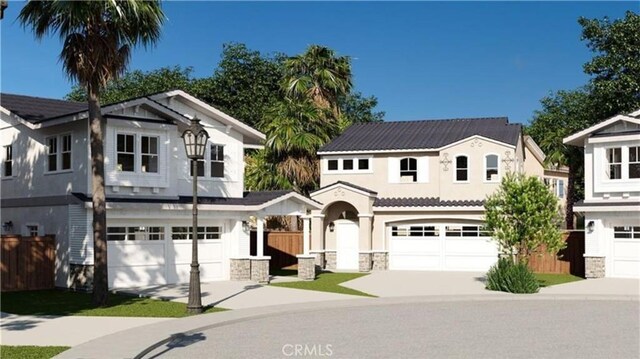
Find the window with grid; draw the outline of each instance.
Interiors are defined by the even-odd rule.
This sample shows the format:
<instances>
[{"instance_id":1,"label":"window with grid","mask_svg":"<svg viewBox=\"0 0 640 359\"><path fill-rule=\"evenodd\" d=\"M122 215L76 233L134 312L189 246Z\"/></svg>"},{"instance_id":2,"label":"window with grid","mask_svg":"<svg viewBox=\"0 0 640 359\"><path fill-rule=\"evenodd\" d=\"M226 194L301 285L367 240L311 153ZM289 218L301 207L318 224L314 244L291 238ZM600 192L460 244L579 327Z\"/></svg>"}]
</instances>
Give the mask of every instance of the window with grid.
<instances>
[{"instance_id":1,"label":"window with grid","mask_svg":"<svg viewBox=\"0 0 640 359\"><path fill-rule=\"evenodd\" d=\"M128 241L139 240L164 240L164 227L107 227L107 241Z\"/></svg>"},{"instance_id":2,"label":"window with grid","mask_svg":"<svg viewBox=\"0 0 640 359\"><path fill-rule=\"evenodd\" d=\"M401 180L408 179L412 182L417 182L417 160L414 158L403 158L400 162L400 176Z\"/></svg>"},{"instance_id":3,"label":"window with grid","mask_svg":"<svg viewBox=\"0 0 640 359\"><path fill-rule=\"evenodd\" d=\"M198 226L198 232L197 234L198 240L209 239L221 239L221 227L217 226ZM187 240L191 239L192 229L194 227L179 226L181 227L172 227L172 240Z\"/></svg>"},{"instance_id":4,"label":"window with grid","mask_svg":"<svg viewBox=\"0 0 640 359\"><path fill-rule=\"evenodd\" d=\"M140 140L141 144L141 172L148 173L158 173L158 137L145 136L141 136Z\"/></svg>"},{"instance_id":5,"label":"window with grid","mask_svg":"<svg viewBox=\"0 0 640 359\"><path fill-rule=\"evenodd\" d=\"M467 156L457 156L456 159L456 181L467 181L468 179L468 160Z\"/></svg>"},{"instance_id":6,"label":"window with grid","mask_svg":"<svg viewBox=\"0 0 640 359\"><path fill-rule=\"evenodd\" d=\"M61 170L67 170L71 169L71 163L72 155L71 157L72 149L72 139L70 134L61 136L61 146L62 144L61 153Z\"/></svg>"},{"instance_id":7,"label":"window with grid","mask_svg":"<svg viewBox=\"0 0 640 359\"><path fill-rule=\"evenodd\" d=\"M614 238L635 239L640 239L640 227L638 226L617 226L615 227L614 228Z\"/></svg>"},{"instance_id":8,"label":"window with grid","mask_svg":"<svg viewBox=\"0 0 640 359\"><path fill-rule=\"evenodd\" d=\"M488 231L484 227L480 226L457 226L451 225L453 226L445 226L445 233L447 237L489 237L490 235Z\"/></svg>"},{"instance_id":9,"label":"window with grid","mask_svg":"<svg viewBox=\"0 0 640 359\"><path fill-rule=\"evenodd\" d=\"M634 147L629 147L629 164L628 166L629 178L640 178L640 149L639 145Z\"/></svg>"},{"instance_id":10,"label":"window with grid","mask_svg":"<svg viewBox=\"0 0 640 359\"><path fill-rule=\"evenodd\" d=\"M13 174L12 166L13 164L12 145L6 145L5 148L4 169L4 176L11 177Z\"/></svg>"},{"instance_id":11,"label":"window with grid","mask_svg":"<svg viewBox=\"0 0 640 359\"><path fill-rule=\"evenodd\" d=\"M438 227L434 226L392 226L392 235L398 237L439 237L439 231Z\"/></svg>"},{"instance_id":12,"label":"window with grid","mask_svg":"<svg viewBox=\"0 0 640 359\"><path fill-rule=\"evenodd\" d=\"M58 151L58 141L57 137L49 137L47 140L47 154L48 166L47 168L49 172L57 171Z\"/></svg>"},{"instance_id":13,"label":"window with grid","mask_svg":"<svg viewBox=\"0 0 640 359\"><path fill-rule=\"evenodd\" d=\"M609 179L622 179L622 150L619 146L618 148L610 148L606 150L607 158L609 167L608 170L608 175Z\"/></svg>"},{"instance_id":14,"label":"window with grid","mask_svg":"<svg viewBox=\"0 0 640 359\"><path fill-rule=\"evenodd\" d=\"M40 234L38 234L38 229L39 231L38 225L27 225L27 232L30 237L36 237Z\"/></svg>"},{"instance_id":15,"label":"window with grid","mask_svg":"<svg viewBox=\"0 0 640 359\"><path fill-rule=\"evenodd\" d=\"M213 144L210 148L211 152L211 177L220 178L224 177L224 145Z\"/></svg>"},{"instance_id":16,"label":"window with grid","mask_svg":"<svg viewBox=\"0 0 640 359\"><path fill-rule=\"evenodd\" d=\"M117 167L118 171L125 172L135 172L135 135L127 134L117 134Z\"/></svg>"}]
</instances>

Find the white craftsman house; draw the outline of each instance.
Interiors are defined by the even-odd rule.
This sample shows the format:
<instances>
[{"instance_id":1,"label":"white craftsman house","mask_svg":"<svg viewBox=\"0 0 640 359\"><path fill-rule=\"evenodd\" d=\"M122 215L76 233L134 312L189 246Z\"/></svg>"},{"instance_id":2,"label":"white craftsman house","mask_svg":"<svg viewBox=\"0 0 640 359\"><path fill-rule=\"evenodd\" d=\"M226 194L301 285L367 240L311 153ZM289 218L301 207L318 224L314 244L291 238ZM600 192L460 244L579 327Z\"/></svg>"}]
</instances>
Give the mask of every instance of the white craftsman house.
<instances>
[{"instance_id":1,"label":"white craftsman house","mask_svg":"<svg viewBox=\"0 0 640 359\"><path fill-rule=\"evenodd\" d=\"M109 283L111 287L140 286L187 282L189 277L192 195L192 178L181 135L193 117L198 117L211 137L204 159L198 168L199 221L198 238L202 281L237 279L268 280L268 258L263 257L262 241L258 240L257 256L250 257L249 222L257 220L258 238L262 235L264 217L268 215L304 215L310 210L319 208L318 204L293 192L244 192L244 149L261 148L265 135L182 91L177 90L142 97L103 106L102 113L106 119L105 138L105 174L108 215L107 224ZM83 103L9 94L0 94L1 217L3 234L38 235L53 234L56 239L56 285L62 287L90 286L93 260L90 158L87 103Z\"/></svg>"},{"instance_id":2,"label":"white craftsman house","mask_svg":"<svg viewBox=\"0 0 640 359\"><path fill-rule=\"evenodd\" d=\"M507 118L481 118L398 122L387 122L353 125L333 141L320 149L321 165L321 189L311 194L312 199L324 204L322 209L312 211L311 251L316 257L316 265L331 269L367 271L371 269L465 271L484 271L497 261L498 247L483 229L484 199L497 189L503 176L509 172L522 172L537 176L554 187L555 192L564 203L568 173L565 169L552 169L544 166L544 155L531 138L525 137L519 124L509 124Z\"/></svg>"},{"instance_id":3,"label":"white craftsman house","mask_svg":"<svg viewBox=\"0 0 640 359\"><path fill-rule=\"evenodd\" d=\"M585 214L585 270L587 278L610 277L621 277L640 278L640 110L632 113L613 117L564 139L564 143L584 148L585 200L574 205L574 210Z\"/></svg>"}]
</instances>

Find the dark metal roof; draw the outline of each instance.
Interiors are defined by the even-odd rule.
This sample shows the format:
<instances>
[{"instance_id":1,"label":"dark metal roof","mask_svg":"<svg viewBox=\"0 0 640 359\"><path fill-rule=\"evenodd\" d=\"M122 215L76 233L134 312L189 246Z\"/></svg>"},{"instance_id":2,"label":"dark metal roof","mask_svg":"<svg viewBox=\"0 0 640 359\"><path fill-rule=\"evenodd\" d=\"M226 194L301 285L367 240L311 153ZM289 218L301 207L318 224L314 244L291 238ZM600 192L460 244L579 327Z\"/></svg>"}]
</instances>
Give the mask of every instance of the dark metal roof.
<instances>
[{"instance_id":1,"label":"dark metal roof","mask_svg":"<svg viewBox=\"0 0 640 359\"><path fill-rule=\"evenodd\" d=\"M425 149L439 148L464 139L474 135L478 135L515 146L521 133L521 124L509 124L507 117L496 117L494 118L470 118L414 121L380 122L361 124L355 124L346 129L343 134L321 148L318 152L362 151L385 150Z\"/></svg>"},{"instance_id":2,"label":"dark metal roof","mask_svg":"<svg viewBox=\"0 0 640 359\"><path fill-rule=\"evenodd\" d=\"M10 94L0 93L0 105L13 113L34 124L50 118L57 117L80 112L88 110L88 106L86 102L78 102L62 100Z\"/></svg>"},{"instance_id":3,"label":"dark metal roof","mask_svg":"<svg viewBox=\"0 0 640 359\"><path fill-rule=\"evenodd\" d=\"M338 181L336 182L328 185L318 189L315 192L328 188L337 184L341 184L362 191L375 195L378 193L376 192L371 190L360 186L355 185L349 182L343 181Z\"/></svg>"},{"instance_id":4,"label":"dark metal roof","mask_svg":"<svg viewBox=\"0 0 640 359\"><path fill-rule=\"evenodd\" d=\"M433 198L431 197L427 197L419 198L416 197L412 198L377 198L374 203L374 207L459 207L480 206L484 206L484 200L442 200L438 197Z\"/></svg>"},{"instance_id":5,"label":"dark metal roof","mask_svg":"<svg viewBox=\"0 0 640 359\"><path fill-rule=\"evenodd\" d=\"M280 191L266 191L244 192L242 198L207 197L198 196L198 204L213 205L237 205L254 206L263 204L293 192L289 190L282 190ZM107 198L107 202L116 203L146 203L169 204L190 204L194 201L192 196L180 196L177 198L168 199L156 198L125 197L111 197ZM92 198L80 193L72 193L75 197L84 202L91 202Z\"/></svg>"}]
</instances>

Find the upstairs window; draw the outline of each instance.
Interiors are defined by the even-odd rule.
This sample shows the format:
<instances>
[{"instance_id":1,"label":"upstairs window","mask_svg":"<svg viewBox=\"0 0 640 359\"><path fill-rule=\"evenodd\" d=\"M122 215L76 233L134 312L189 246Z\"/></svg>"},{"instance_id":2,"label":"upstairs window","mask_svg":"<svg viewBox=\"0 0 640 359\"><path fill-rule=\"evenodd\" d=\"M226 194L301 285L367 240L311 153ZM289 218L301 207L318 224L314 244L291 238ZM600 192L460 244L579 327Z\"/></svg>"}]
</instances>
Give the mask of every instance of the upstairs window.
<instances>
[{"instance_id":1,"label":"upstairs window","mask_svg":"<svg viewBox=\"0 0 640 359\"><path fill-rule=\"evenodd\" d=\"M5 177L11 177L13 174L12 168L13 163L12 146L13 145L9 145L5 146L4 168L4 173L3 173Z\"/></svg>"},{"instance_id":2,"label":"upstairs window","mask_svg":"<svg viewBox=\"0 0 640 359\"><path fill-rule=\"evenodd\" d=\"M565 197L565 185L564 180L560 179L558 179L556 183L556 196L561 199Z\"/></svg>"},{"instance_id":3,"label":"upstairs window","mask_svg":"<svg viewBox=\"0 0 640 359\"><path fill-rule=\"evenodd\" d=\"M636 146L637 147L629 147L629 163L628 167L629 177L633 179L640 178L640 147Z\"/></svg>"},{"instance_id":4,"label":"upstairs window","mask_svg":"<svg viewBox=\"0 0 640 359\"><path fill-rule=\"evenodd\" d=\"M329 171L337 171L338 169L338 160L333 159L327 161L327 167Z\"/></svg>"},{"instance_id":5,"label":"upstairs window","mask_svg":"<svg viewBox=\"0 0 640 359\"><path fill-rule=\"evenodd\" d=\"M210 146L211 154L211 177L220 178L224 178L224 146L215 144Z\"/></svg>"},{"instance_id":6,"label":"upstairs window","mask_svg":"<svg viewBox=\"0 0 640 359\"><path fill-rule=\"evenodd\" d=\"M493 182L497 182L499 179L498 155L486 155L485 158L485 181Z\"/></svg>"},{"instance_id":7,"label":"upstairs window","mask_svg":"<svg viewBox=\"0 0 640 359\"><path fill-rule=\"evenodd\" d=\"M608 179L622 179L622 149L618 147L619 148L610 148L606 150L606 152L608 163Z\"/></svg>"},{"instance_id":8,"label":"upstairs window","mask_svg":"<svg viewBox=\"0 0 640 359\"><path fill-rule=\"evenodd\" d=\"M47 170L51 172L57 171L58 145L57 137L51 137L47 139L48 162L48 165Z\"/></svg>"},{"instance_id":9,"label":"upstairs window","mask_svg":"<svg viewBox=\"0 0 640 359\"><path fill-rule=\"evenodd\" d=\"M72 143L71 134L64 134L66 135L54 136L46 138L47 154L47 171L49 172L64 171L72 169L71 161L72 163Z\"/></svg>"},{"instance_id":10,"label":"upstairs window","mask_svg":"<svg viewBox=\"0 0 640 359\"><path fill-rule=\"evenodd\" d=\"M358 162L358 169L361 170L368 170L369 168L369 159L359 159Z\"/></svg>"},{"instance_id":11,"label":"upstairs window","mask_svg":"<svg viewBox=\"0 0 640 359\"><path fill-rule=\"evenodd\" d=\"M365 172L370 170L370 158L343 158L339 159L326 159L326 172L347 172L352 173Z\"/></svg>"},{"instance_id":12,"label":"upstairs window","mask_svg":"<svg viewBox=\"0 0 640 359\"><path fill-rule=\"evenodd\" d=\"M467 156L461 155L463 156L457 156L456 159L456 167L455 180L459 182L463 182L468 181L468 160Z\"/></svg>"},{"instance_id":13,"label":"upstairs window","mask_svg":"<svg viewBox=\"0 0 640 359\"><path fill-rule=\"evenodd\" d=\"M125 134L117 134L117 167L118 171L125 172L135 172L135 135Z\"/></svg>"},{"instance_id":14,"label":"upstairs window","mask_svg":"<svg viewBox=\"0 0 640 359\"><path fill-rule=\"evenodd\" d=\"M141 172L145 172L158 173L158 137L141 136Z\"/></svg>"},{"instance_id":15,"label":"upstairs window","mask_svg":"<svg viewBox=\"0 0 640 359\"><path fill-rule=\"evenodd\" d=\"M347 170L348 171L353 170L354 166L353 165L353 159L344 159L343 162L343 170Z\"/></svg>"},{"instance_id":16,"label":"upstairs window","mask_svg":"<svg viewBox=\"0 0 640 359\"><path fill-rule=\"evenodd\" d=\"M400 178L401 182L417 182L417 160L414 158L404 158L400 160Z\"/></svg>"}]
</instances>

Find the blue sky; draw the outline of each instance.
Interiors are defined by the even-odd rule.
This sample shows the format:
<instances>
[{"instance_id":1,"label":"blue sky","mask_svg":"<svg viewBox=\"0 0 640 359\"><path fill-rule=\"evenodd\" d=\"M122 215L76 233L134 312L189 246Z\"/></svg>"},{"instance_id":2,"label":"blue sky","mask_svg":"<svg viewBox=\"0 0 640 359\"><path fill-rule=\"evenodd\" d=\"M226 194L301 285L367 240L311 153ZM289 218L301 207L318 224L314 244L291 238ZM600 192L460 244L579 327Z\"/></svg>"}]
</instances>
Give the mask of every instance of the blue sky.
<instances>
[{"instance_id":1,"label":"blue sky","mask_svg":"<svg viewBox=\"0 0 640 359\"><path fill-rule=\"evenodd\" d=\"M581 67L592 56L580 38L579 16L621 18L626 10L639 11L638 2L517 2L401 2L193 2L175 1L163 3L168 19L160 43L151 50L140 49L134 52L130 69L150 70L164 66L193 66L195 76L207 76L213 72L219 60L223 42L239 42L264 53L279 52L290 54L301 53L309 44L323 44L352 57L355 88L367 95L376 95L379 100L378 110L386 111L386 120L494 116L508 116L512 122L528 122L542 97L555 90L576 88L588 80ZM36 42L32 34L22 29L15 19L23 3L11 1L0 26L1 52L1 91L61 99L73 85L66 79L57 58L61 44L57 37Z\"/></svg>"}]
</instances>

